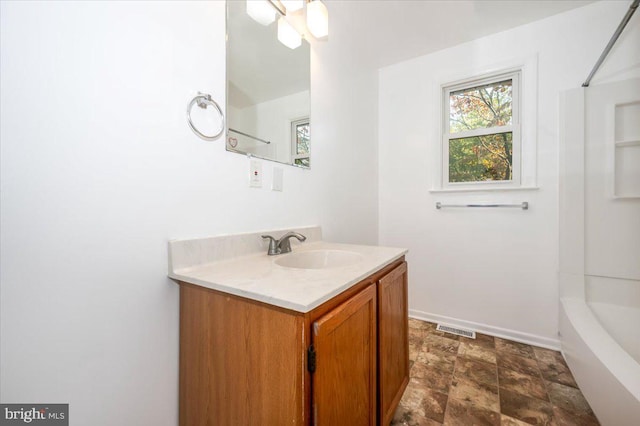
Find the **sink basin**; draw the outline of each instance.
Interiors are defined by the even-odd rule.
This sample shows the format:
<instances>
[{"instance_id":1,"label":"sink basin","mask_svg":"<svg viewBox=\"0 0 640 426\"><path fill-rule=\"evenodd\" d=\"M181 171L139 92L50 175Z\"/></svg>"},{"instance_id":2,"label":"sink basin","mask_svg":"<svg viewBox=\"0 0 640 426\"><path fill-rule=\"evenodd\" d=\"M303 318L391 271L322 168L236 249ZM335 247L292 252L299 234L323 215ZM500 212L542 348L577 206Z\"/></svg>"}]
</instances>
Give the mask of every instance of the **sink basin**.
<instances>
[{"instance_id":1,"label":"sink basin","mask_svg":"<svg viewBox=\"0 0 640 426\"><path fill-rule=\"evenodd\" d=\"M283 267L302 269L323 269L344 267L352 265L362 260L364 256L355 252L340 250L310 250L312 251L295 252L286 255L275 260L276 264Z\"/></svg>"}]
</instances>

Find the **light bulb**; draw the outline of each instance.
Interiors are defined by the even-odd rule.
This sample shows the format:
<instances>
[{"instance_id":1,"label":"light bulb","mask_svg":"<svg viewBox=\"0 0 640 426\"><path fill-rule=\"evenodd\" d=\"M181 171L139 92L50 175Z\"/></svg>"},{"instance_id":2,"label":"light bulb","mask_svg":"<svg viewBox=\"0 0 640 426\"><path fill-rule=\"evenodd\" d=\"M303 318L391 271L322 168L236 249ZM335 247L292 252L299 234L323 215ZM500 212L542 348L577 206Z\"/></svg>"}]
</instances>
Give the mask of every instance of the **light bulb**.
<instances>
[{"instance_id":1,"label":"light bulb","mask_svg":"<svg viewBox=\"0 0 640 426\"><path fill-rule=\"evenodd\" d=\"M301 45L301 37L299 33L294 29L284 17L280 17L278 21L278 26L277 37L280 42L291 49L295 49Z\"/></svg>"},{"instance_id":2,"label":"light bulb","mask_svg":"<svg viewBox=\"0 0 640 426\"><path fill-rule=\"evenodd\" d=\"M319 38L324 37L328 35L328 12L326 6L319 0L315 0L307 4L307 26L314 37Z\"/></svg>"},{"instance_id":3,"label":"light bulb","mask_svg":"<svg viewBox=\"0 0 640 426\"><path fill-rule=\"evenodd\" d=\"M275 21L275 17L276 11L267 0L246 0L246 11L249 16L257 22L261 24L266 26L270 24Z\"/></svg>"}]
</instances>

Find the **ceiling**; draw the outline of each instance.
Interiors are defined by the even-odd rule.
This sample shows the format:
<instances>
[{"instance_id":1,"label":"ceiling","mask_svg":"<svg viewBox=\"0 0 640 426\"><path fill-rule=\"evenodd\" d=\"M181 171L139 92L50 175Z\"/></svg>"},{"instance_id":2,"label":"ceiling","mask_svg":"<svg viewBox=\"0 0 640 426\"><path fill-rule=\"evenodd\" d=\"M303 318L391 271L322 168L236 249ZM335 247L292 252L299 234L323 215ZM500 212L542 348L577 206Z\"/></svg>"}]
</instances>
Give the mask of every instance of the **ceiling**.
<instances>
[{"instance_id":1,"label":"ceiling","mask_svg":"<svg viewBox=\"0 0 640 426\"><path fill-rule=\"evenodd\" d=\"M566 0L479 0L474 1L452 0L447 1L425 0L324 0L329 12L329 43L335 39L350 39L358 48L358 53L367 64L376 67L382 67L440 50L485 36L503 31L592 3L594 1Z\"/></svg>"}]
</instances>

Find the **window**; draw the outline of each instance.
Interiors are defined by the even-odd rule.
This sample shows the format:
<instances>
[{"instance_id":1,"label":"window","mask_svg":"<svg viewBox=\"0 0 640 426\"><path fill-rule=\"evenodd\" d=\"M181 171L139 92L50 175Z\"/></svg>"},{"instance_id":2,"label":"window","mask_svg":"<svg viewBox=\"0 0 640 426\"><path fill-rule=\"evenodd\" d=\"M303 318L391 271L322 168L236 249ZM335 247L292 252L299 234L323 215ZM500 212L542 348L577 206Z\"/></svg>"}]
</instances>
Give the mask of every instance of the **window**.
<instances>
[{"instance_id":1,"label":"window","mask_svg":"<svg viewBox=\"0 0 640 426\"><path fill-rule=\"evenodd\" d=\"M297 120L291 122L292 152L292 160L294 165L310 168L310 130L309 117Z\"/></svg>"},{"instance_id":2,"label":"window","mask_svg":"<svg viewBox=\"0 0 640 426\"><path fill-rule=\"evenodd\" d=\"M444 87L443 92L443 109L444 113L443 128L443 174L442 179L444 188L466 188L501 185L516 186L520 185L520 120L519 89L520 71L493 76Z\"/></svg>"}]
</instances>

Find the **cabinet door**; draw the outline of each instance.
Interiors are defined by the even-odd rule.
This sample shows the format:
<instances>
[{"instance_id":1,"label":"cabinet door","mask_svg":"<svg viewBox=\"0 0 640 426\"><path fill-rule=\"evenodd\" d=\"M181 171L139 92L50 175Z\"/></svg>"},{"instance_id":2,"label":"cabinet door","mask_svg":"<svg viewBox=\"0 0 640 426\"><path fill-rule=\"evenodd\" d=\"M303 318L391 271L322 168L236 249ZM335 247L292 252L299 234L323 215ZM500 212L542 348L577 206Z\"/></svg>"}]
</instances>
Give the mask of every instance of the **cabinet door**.
<instances>
[{"instance_id":1,"label":"cabinet door","mask_svg":"<svg viewBox=\"0 0 640 426\"><path fill-rule=\"evenodd\" d=\"M312 376L313 422L316 426L352 425L373 426L376 421L376 288L374 284L370 286L314 322L312 338L316 356L316 370Z\"/></svg>"},{"instance_id":2,"label":"cabinet door","mask_svg":"<svg viewBox=\"0 0 640 426\"><path fill-rule=\"evenodd\" d=\"M180 373L179 426L229 426L302 425L306 403L302 398L304 382L304 347L302 343L304 328L302 316L237 297L188 285L181 285L180 307Z\"/></svg>"},{"instance_id":3,"label":"cabinet door","mask_svg":"<svg viewBox=\"0 0 640 426\"><path fill-rule=\"evenodd\" d=\"M409 381L408 325L407 265L405 261L378 282L378 338L379 350L378 355L379 405L380 409L379 416L381 425L388 425L393 417L396 408Z\"/></svg>"}]
</instances>

